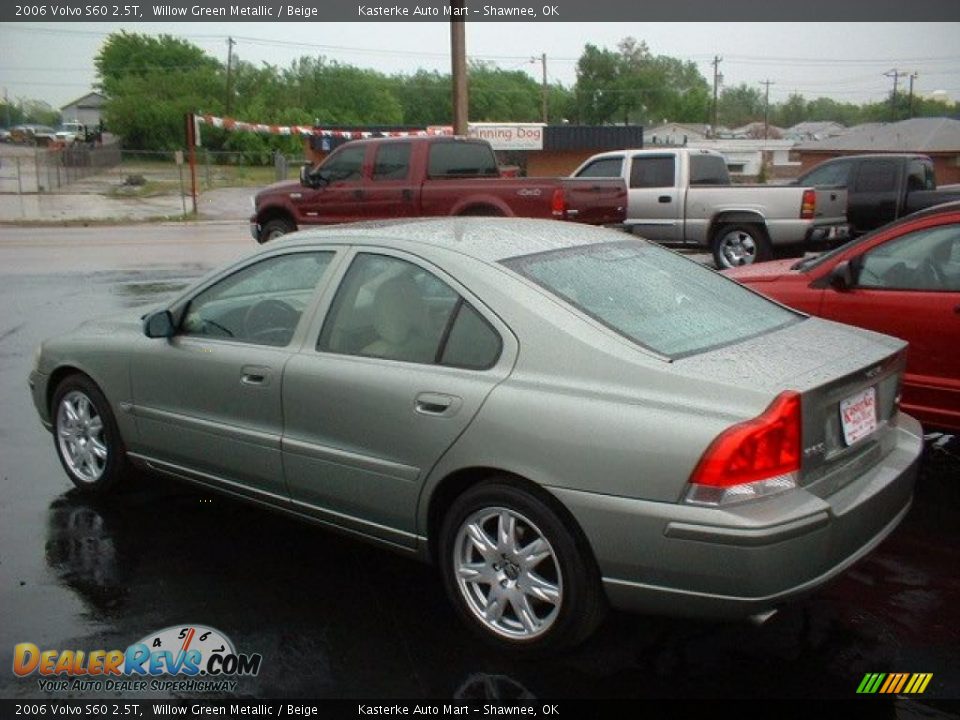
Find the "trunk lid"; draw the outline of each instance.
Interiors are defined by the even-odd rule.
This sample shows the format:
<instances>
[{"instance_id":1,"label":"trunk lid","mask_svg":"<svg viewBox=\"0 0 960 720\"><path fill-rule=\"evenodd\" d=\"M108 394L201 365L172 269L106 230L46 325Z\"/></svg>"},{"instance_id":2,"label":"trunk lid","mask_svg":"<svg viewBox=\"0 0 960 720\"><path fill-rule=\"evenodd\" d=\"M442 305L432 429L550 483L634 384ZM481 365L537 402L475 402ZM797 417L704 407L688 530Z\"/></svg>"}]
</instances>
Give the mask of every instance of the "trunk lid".
<instances>
[{"instance_id":1,"label":"trunk lid","mask_svg":"<svg viewBox=\"0 0 960 720\"><path fill-rule=\"evenodd\" d=\"M800 486L818 486L814 491L825 495L835 491L877 462L892 448L894 442L892 421L896 415L901 382L906 363L906 343L895 338L815 318L809 318L767 334L674 362L678 371L703 379L708 378L740 389L762 391L769 400L782 391L795 390L801 394L802 421Z\"/></svg>"}]
</instances>

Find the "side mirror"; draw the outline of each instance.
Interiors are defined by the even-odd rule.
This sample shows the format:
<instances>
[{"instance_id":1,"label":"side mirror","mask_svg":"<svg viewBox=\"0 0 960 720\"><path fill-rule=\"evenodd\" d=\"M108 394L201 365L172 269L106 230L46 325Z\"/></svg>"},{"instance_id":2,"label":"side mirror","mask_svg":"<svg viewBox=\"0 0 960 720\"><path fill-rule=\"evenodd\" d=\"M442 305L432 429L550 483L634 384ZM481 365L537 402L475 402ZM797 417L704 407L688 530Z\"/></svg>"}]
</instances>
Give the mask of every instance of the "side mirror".
<instances>
[{"instance_id":1,"label":"side mirror","mask_svg":"<svg viewBox=\"0 0 960 720\"><path fill-rule=\"evenodd\" d=\"M312 165L309 163L304 163L300 168L300 184L306 187L312 187L312 182L311 173Z\"/></svg>"},{"instance_id":2,"label":"side mirror","mask_svg":"<svg viewBox=\"0 0 960 720\"><path fill-rule=\"evenodd\" d=\"M835 266L831 271L828 278L830 286L840 291L848 290L854 286L856 279L855 274L855 270L850 261L842 261Z\"/></svg>"},{"instance_id":3,"label":"side mirror","mask_svg":"<svg viewBox=\"0 0 960 720\"><path fill-rule=\"evenodd\" d=\"M324 175L322 169L314 170L311 163L306 163L300 167L300 182L303 186L315 189L320 187L329 183L328 177Z\"/></svg>"},{"instance_id":4,"label":"side mirror","mask_svg":"<svg viewBox=\"0 0 960 720\"><path fill-rule=\"evenodd\" d=\"M152 338L171 338L175 333L175 327L172 314L169 310L163 310L152 313L145 318L143 329L145 336Z\"/></svg>"}]
</instances>

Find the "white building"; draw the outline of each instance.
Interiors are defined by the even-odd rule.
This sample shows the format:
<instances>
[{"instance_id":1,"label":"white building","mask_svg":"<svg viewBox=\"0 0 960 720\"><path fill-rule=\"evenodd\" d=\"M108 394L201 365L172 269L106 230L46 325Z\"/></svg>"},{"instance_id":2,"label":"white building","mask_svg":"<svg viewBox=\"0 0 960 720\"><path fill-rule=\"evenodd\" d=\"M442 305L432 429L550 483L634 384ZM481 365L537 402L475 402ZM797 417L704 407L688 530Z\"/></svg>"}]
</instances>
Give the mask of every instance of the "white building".
<instances>
[{"instance_id":1,"label":"white building","mask_svg":"<svg viewBox=\"0 0 960 720\"><path fill-rule=\"evenodd\" d=\"M78 122L85 125L89 128L96 128L102 120L102 109L107 99L104 95L96 92L91 92L61 107L61 114L63 122Z\"/></svg>"}]
</instances>

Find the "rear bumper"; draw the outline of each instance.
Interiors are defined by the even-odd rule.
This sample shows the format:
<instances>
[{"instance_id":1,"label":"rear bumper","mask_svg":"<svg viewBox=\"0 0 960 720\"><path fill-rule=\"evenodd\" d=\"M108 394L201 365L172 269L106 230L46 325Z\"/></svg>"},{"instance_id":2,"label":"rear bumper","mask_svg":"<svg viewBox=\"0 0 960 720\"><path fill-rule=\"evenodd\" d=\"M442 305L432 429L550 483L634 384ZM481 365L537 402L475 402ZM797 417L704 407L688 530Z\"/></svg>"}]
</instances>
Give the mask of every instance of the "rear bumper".
<instances>
[{"instance_id":1,"label":"rear bumper","mask_svg":"<svg viewBox=\"0 0 960 720\"><path fill-rule=\"evenodd\" d=\"M249 230L252 237L255 241L260 242L260 234L261 228L259 223L257 222L256 217L252 217L249 222Z\"/></svg>"},{"instance_id":2,"label":"rear bumper","mask_svg":"<svg viewBox=\"0 0 960 720\"><path fill-rule=\"evenodd\" d=\"M743 617L770 610L785 602L813 591L871 551L896 528L911 506L923 436L918 422L901 414L896 430L897 440L893 450L860 477L824 499L803 488L773 498L723 509L651 502L565 490L551 489L580 523L594 551L609 600L616 607L638 612L701 617Z\"/></svg>"},{"instance_id":3,"label":"rear bumper","mask_svg":"<svg viewBox=\"0 0 960 720\"><path fill-rule=\"evenodd\" d=\"M805 245L810 249L836 246L845 242L851 238L850 226L845 223L841 224L814 226L809 229L805 241Z\"/></svg>"}]
</instances>

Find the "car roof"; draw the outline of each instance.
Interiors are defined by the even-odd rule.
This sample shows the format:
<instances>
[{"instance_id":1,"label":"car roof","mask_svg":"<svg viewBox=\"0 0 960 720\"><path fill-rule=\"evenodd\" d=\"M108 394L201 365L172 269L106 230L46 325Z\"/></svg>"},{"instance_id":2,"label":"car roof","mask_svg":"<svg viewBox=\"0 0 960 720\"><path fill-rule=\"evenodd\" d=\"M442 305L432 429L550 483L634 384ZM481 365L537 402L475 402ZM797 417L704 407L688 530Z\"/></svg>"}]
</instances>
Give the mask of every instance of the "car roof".
<instances>
[{"instance_id":1,"label":"car roof","mask_svg":"<svg viewBox=\"0 0 960 720\"><path fill-rule=\"evenodd\" d=\"M486 217L454 217L448 218L398 220L367 222L304 230L274 241L270 246L282 243L287 246L314 245L319 242L326 243L379 246L400 249L409 248L413 245L438 247L454 251L484 262L494 263L508 258L574 247L627 239L627 234L581 224L550 220Z\"/></svg>"},{"instance_id":2,"label":"car roof","mask_svg":"<svg viewBox=\"0 0 960 720\"><path fill-rule=\"evenodd\" d=\"M819 165L833 164L845 161L873 159L899 159L903 158L914 159L930 159L930 157L922 153L892 153L858 153L839 156L822 161ZM816 168L814 165L811 170Z\"/></svg>"}]
</instances>

